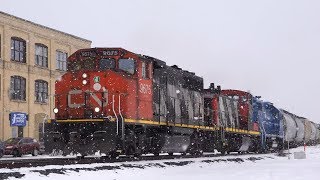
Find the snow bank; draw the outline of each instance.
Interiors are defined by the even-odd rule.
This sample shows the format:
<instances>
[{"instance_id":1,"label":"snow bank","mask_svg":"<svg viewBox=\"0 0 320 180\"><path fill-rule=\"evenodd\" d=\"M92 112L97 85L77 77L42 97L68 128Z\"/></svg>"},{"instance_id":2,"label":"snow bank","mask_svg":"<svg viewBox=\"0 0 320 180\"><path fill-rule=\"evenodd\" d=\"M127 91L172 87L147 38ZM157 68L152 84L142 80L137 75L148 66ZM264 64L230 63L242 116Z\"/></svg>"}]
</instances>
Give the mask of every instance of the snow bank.
<instances>
[{"instance_id":1,"label":"snow bank","mask_svg":"<svg viewBox=\"0 0 320 180\"><path fill-rule=\"evenodd\" d=\"M302 159L298 160L293 158L293 152L303 151L303 147L290 150L290 156L278 156L274 154L261 155L253 154L237 156L238 155L231 155L223 157L219 157L192 159L183 159L146 162L109 163L101 164L80 165L50 166L30 168L10 169L0 169L0 179L17 179L30 180L51 179L68 180L73 179L82 180L93 179L97 180L102 179L128 179L132 180L137 179L150 179L155 180L159 179L174 180L181 179L186 180L190 180L206 178L229 180L251 180L288 179L292 180L299 179L315 179L319 176L318 171L320 167L320 146L306 147L306 159Z\"/></svg>"}]
</instances>

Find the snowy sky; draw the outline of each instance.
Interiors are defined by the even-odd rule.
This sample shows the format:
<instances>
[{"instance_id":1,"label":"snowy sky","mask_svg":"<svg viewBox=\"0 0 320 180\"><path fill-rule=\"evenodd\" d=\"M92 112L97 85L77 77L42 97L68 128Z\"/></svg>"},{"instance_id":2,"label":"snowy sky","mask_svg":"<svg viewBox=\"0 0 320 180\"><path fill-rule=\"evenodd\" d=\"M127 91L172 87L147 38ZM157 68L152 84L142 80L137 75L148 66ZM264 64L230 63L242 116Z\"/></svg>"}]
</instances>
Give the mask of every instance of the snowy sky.
<instances>
[{"instance_id":1,"label":"snowy sky","mask_svg":"<svg viewBox=\"0 0 320 180\"><path fill-rule=\"evenodd\" d=\"M156 1L146 0L67 0L44 1L38 0L0 0L0 10L7 13L62 31L76 35L93 41L93 47L122 47L133 52L152 56L165 61L170 65L176 64L184 69L195 72L205 79L205 87L211 82L218 84L225 88L248 90L255 95L261 95L263 99L271 101L277 106L320 123L320 111L319 107L320 95L320 68L320 0L225 0L221 1L215 0L161 0Z\"/></svg>"}]
</instances>

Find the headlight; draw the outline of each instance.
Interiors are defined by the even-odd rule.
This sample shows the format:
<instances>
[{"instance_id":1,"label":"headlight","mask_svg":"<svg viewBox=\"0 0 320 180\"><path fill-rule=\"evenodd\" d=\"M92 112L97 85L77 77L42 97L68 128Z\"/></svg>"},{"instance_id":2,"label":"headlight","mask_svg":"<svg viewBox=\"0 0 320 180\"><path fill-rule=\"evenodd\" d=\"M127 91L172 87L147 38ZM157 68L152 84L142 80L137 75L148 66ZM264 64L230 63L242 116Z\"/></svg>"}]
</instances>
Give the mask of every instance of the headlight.
<instances>
[{"instance_id":1,"label":"headlight","mask_svg":"<svg viewBox=\"0 0 320 180\"><path fill-rule=\"evenodd\" d=\"M58 113L59 109L58 111L58 108L54 108L53 111L55 114Z\"/></svg>"},{"instance_id":2,"label":"headlight","mask_svg":"<svg viewBox=\"0 0 320 180\"><path fill-rule=\"evenodd\" d=\"M83 78L87 78L87 74L85 73L83 73L82 76Z\"/></svg>"},{"instance_id":3,"label":"headlight","mask_svg":"<svg viewBox=\"0 0 320 180\"><path fill-rule=\"evenodd\" d=\"M95 107L95 112L99 112L100 110L100 108L99 107Z\"/></svg>"},{"instance_id":4,"label":"headlight","mask_svg":"<svg viewBox=\"0 0 320 180\"><path fill-rule=\"evenodd\" d=\"M84 86L85 85L87 84L87 80L83 80L82 82Z\"/></svg>"}]
</instances>

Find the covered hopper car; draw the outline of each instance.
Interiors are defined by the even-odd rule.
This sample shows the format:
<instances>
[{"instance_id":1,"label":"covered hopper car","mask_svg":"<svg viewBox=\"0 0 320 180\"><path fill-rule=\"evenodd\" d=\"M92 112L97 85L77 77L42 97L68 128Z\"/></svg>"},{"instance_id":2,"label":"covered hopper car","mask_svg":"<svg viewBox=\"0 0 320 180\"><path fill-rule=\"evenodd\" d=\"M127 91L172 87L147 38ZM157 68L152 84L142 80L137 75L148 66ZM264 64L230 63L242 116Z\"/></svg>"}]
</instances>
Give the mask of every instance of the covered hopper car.
<instances>
[{"instance_id":1,"label":"covered hopper car","mask_svg":"<svg viewBox=\"0 0 320 180\"><path fill-rule=\"evenodd\" d=\"M281 114L283 115L284 129L284 143L285 141L287 145L288 144L293 147L305 144L309 145L313 145L319 143L320 136L319 134L319 130L317 127L318 125L313 122L312 122L305 118L301 117L300 117L289 112L284 110L280 110Z\"/></svg>"}]
</instances>

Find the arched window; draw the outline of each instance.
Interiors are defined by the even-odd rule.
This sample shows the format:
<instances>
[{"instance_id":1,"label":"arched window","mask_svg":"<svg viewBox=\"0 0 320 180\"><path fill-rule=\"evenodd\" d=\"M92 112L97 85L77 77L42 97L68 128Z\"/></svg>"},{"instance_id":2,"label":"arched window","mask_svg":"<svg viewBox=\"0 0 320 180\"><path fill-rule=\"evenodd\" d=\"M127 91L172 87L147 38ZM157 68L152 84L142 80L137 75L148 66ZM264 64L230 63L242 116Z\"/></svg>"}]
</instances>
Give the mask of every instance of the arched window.
<instances>
[{"instance_id":1,"label":"arched window","mask_svg":"<svg viewBox=\"0 0 320 180\"><path fill-rule=\"evenodd\" d=\"M13 100L21 100L25 101L26 99L26 79L20 76L11 76L10 89L10 98Z\"/></svg>"},{"instance_id":2,"label":"arched window","mask_svg":"<svg viewBox=\"0 0 320 180\"><path fill-rule=\"evenodd\" d=\"M40 66L43 67L48 67L48 47L42 44L37 43L36 45L35 43L35 64Z\"/></svg>"},{"instance_id":3,"label":"arched window","mask_svg":"<svg viewBox=\"0 0 320 180\"><path fill-rule=\"evenodd\" d=\"M11 40L11 60L14 61L24 63L26 63L26 41L20 38L16 37L12 37Z\"/></svg>"},{"instance_id":4,"label":"arched window","mask_svg":"<svg viewBox=\"0 0 320 180\"><path fill-rule=\"evenodd\" d=\"M35 102L47 103L48 95L48 82L47 82L43 80L36 80L35 83Z\"/></svg>"}]
</instances>

